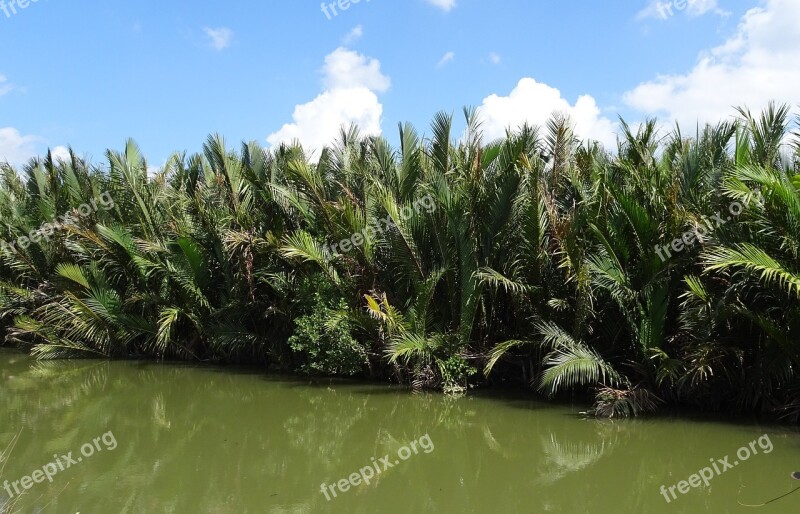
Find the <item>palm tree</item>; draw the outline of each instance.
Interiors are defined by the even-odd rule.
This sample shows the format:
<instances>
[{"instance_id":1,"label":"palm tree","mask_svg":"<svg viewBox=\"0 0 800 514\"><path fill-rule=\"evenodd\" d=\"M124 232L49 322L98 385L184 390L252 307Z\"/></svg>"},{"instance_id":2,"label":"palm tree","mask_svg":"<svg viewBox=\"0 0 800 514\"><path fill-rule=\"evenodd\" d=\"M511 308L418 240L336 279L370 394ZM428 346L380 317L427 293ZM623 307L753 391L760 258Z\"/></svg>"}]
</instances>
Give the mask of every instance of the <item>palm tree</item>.
<instances>
[{"instance_id":1,"label":"palm tree","mask_svg":"<svg viewBox=\"0 0 800 514\"><path fill-rule=\"evenodd\" d=\"M464 109L465 132L454 136L452 114L438 113L425 137L408 124L399 126L399 148L349 126L313 161L298 144L267 150L252 142L232 151L220 136L210 136L198 155L175 154L154 173L133 140L120 152L108 151L103 166L86 163L71 151L68 159L35 158L19 170L0 168L0 237L11 242L107 193L114 207L74 217L51 235L23 245L4 246L0 258L0 326L5 342L27 348L40 358L139 356L263 364L274 369L329 374L359 374L457 393L482 383L521 382L548 396L579 393L594 396L596 415L621 416L653 411L662 401L800 417L800 380L796 377L800 246L800 137L787 148L789 107L772 104L757 117L741 107L738 120L699 128L689 137L678 127L662 136L654 119L634 128L620 119L620 137L615 150L576 138L572 120L557 113L542 127L521 126L495 141L485 141L478 110Z\"/></svg>"}]
</instances>

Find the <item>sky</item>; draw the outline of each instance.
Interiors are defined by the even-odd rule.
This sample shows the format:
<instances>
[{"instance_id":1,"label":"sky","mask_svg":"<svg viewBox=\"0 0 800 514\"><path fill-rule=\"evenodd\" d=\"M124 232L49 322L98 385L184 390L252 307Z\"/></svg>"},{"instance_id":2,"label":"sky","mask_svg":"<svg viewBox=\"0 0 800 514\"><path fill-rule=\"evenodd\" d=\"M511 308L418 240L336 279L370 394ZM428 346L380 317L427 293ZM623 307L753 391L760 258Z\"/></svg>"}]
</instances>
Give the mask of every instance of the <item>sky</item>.
<instances>
[{"instance_id":1,"label":"sky","mask_svg":"<svg viewBox=\"0 0 800 514\"><path fill-rule=\"evenodd\" d=\"M526 122L541 125L556 111L571 115L578 135L615 147L619 115L632 124L656 116L666 130L676 122L689 132L699 123L722 121L736 115L735 106L745 105L757 112L771 99L791 104L795 114L800 110L800 0L344 0L224 1L0 0L0 160L17 165L50 149L62 157L70 146L80 155L101 163L107 148L122 149L128 137L137 140L152 166L162 165L174 151L199 152L209 134L221 133L231 148L243 141L256 141L268 148L297 139L313 151L331 143L343 124L357 123L364 134L380 134L396 145L398 123L410 123L425 135L435 113L445 111L461 121L464 106L478 106L487 140Z\"/></svg>"}]
</instances>

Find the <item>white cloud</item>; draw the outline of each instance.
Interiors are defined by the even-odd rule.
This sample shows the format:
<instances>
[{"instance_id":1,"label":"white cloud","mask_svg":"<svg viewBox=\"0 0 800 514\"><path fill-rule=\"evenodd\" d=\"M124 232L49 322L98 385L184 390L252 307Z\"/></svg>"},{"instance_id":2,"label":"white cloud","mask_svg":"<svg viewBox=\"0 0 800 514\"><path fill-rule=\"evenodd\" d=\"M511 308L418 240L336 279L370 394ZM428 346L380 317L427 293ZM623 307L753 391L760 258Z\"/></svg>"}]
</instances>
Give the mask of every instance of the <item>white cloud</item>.
<instances>
[{"instance_id":1,"label":"white cloud","mask_svg":"<svg viewBox=\"0 0 800 514\"><path fill-rule=\"evenodd\" d=\"M796 28L800 23L800 3L796 0L764 0L762 7L752 9L743 16L735 34L721 45L701 54L694 68L685 74L659 76L638 86L624 95L625 104L649 115L665 116L686 126L694 126L696 122L717 122L731 115L735 106L746 105L755 111L763 107L771 100L796 104L800 87L800 51L800 32Z\"/></svg>"},{"instance_id":2,"label":"white cloud","mask_svg":"<svg viewBox=\"0 0 800 514\"><path fill-rule=\"evenodd\" d=\"M46 143L46 139L36 135L23 135L15 127L8 127L4 128L0 128L0 163L8 163L14 166L18 166L24 164L29 160L40 155L45 155L47 149L39 151L42 144ZM64 146L56 146L51 149L53 157L56 161L60 160L68 160L70 156L68 148Z\"/></svg>"},{"instance_id":3,"label":"white cloud","mask_svg":"<svg viewBox=\"0 0 800 514\"><path fill-rule=\"evenodd\" d=\"M230 46L233 37L233 33L228 27L222 27L215 29L207 27L203 29L208 38L208 42L216 50L220 51Z\"/></svg>"},{"instance_id":4,"label":"white cloud","mask_svg":"<svg viewBox=\"0 0 800 514\"><path fill-rule=\"evenodd\" d=\"M363 133L378 136L381 132L380 121L383 109L375 93L366 88L350 88L326 91L310 102L296 106L293 116L294 123L284 125L279 131L268 136L267 141L272 145L299 140L306 148L316 150L333 143L342 125L357 124Z\"/></svg>"},{"instance_id":5,"label":"white cloud","mask_svg":"<svg viewBox=\"0 0 800 514\"><path fill-rule=\"evenodd\" d=\"M391 84L390 78L382 74L379 61L340 47L326 57L323 69L323 83L326 90L310 102L296 106L293 115L293 122L284 125L281 129L267 137L267 142L272 146L299 140L308 150L318 150L331 144L337 136L342 125L357 124L364 135L380 135L383 107L376 94L387 91Z\"/></svg>"},{"instance_id":6,"label":"white cloud","mask_svg":"<svg viewBox=\"0 0 800 514\"><path fill-rule=\"evenodd\" d=\"M42 141L42 138L32 135L22 135L16 128L10 127L0 128L0 162L3 163L7 162L13 165L18 165L22 164L31 158L37 155L36 148L36 144Z\"/></svg>"},{"instance_id":7,"label":"white cloud","mask_svg":"<svg viewBox=\"0 0 800 514\"><path fill-rule=\"evenodd\" d=\"M443 10L443 11L448 12L453 9L456 5L456 0L425 0L430 4L434 6Z\"/></svg>"},{"instance_id":8,"label":"white cloud","mask_svg":"<svg viewBox=\"0 0 800 514\"><path fill-rule=\"evenodd\" d=\"M68 161L70 160L70 156L69 149L64 146L57 146L51 149L51 153L54 160L57 161L61 160Z\"/></svg>"},{"instance_id":9,"label":"white cloud","mask_svg":"<svg viewBox=\"0 0 800 514\"><path fill-rule=\"evenodd\" d=\"M491 139L504 136L506 128L516 129L525 123L542 126L549 120L554 112L560 112L569 115L575 124L576 132L580 138L597 140L612 150L616 145L616 137L614 133L614 122L602 116L594 98L588 95L580 96L574 105L562 97L559 90L530 78L522 78L508 96L500 96L494 94L484 99L480 110L485 137Z\"/></svg>"},{"instance_id":10,"label":"white cloud","mask_svg":"<svg viewBox=\"0 0 800 514\"><path fill-rule=\"evenodd\" d=\"M1 97L10 92L13 88L12 84L9 83L7 79L4 75L0 75L0 97Z\"/></svg>"},{"instance_id":11,"label":"white cloud","mask_svg":"<svg viewBox=\"0 0 800 514\"><path fill-rule=\"evenodd\" d=\"M438 62L437 64L437 68L439 68L443 67L450 62L455 58L455 53L451 51L447 51Z\"/></svg>"},{"instance_id":12,"label":"white cloud","mask_svg":"<svg viewBox=\"0 0 800 514\"><path fill-rule=\"evenodd\" d=\"M698 17L710 12L720 16L727 16L731 13L718 7L718 0L652 0L647 7L637 14L637 19L655 18L665 20L681 12L685 12L689 17Z\"/></svg>"},{"instance_id":13,"label":"white cloud","mask_svg":"<svg viewBox=\"0 0 800 514\"><path fill-rule=\"evenodd\" d=\"M347 33L343 39L343 44L346 46L360 39L363 35L363 29L362 25L358 25L351 30L351 31Z\"/></svg>"},{"instance_id":14,"label":"white cloud","mask_svg":"<svg viewBox=\"0 0 800 514\"><path fill-rule=\"evenodd\" d=\"M717 0L688 0L686 10L688 15L694 17L698 17L710 12L720 16L729 16L731 13L720 8L718 4Z\"/></svg>"},{"instance_id":15,"label":"white cloud","mask_svg":"<svg viewBox=\"0 0 800 514\"><path fill-rule=\"evenodd\" d=\"M501 62L501 56L494 52L490 52L489 57L490 61L494 64L500 64Z\"/></svg>"},{"instance_id":16,"label":"white cloud","mask_svg":"<svg viewBox=\"0 0 800 514\"><path fill-rule=\"evenodd\" d=\"M363 87L378 92L385 92L390 86L390 79L380 72L380 61L376 59L370 59L363 55L340 46L325 58L325 64L323 68L324 79L323 83L328 90Z\"/></svg>"}]
</instances>

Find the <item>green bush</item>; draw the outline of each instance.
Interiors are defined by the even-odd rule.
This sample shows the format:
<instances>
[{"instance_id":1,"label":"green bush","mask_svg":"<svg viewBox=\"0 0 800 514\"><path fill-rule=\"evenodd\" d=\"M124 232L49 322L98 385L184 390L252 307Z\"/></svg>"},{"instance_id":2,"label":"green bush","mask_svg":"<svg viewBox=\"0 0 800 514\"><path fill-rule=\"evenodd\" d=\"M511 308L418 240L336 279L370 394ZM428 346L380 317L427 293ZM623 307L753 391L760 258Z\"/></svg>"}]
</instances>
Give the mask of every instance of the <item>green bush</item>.
<instances>
[{"instance_id":1,"label":"green bush","mask_svg":"<svg viewBox=\"0 0 800 514\"><path fill-rule=\"evenodd\" d=\"M289 345L301 360L297 370L305 374L314 375L355 375L361 372L366 361L366 351L352 336L352 328L350 323L341 313L347 310L346 302L341 299L334 309L329 307L320 295L316 295L315 307L311 313L297 318L294 333L288 341Z\"/></svg>"},{"instance_id":2,"label":"green bush","mask_svg":"<svg viewBox=\"0 0 800 514\"><path fill-rule=\"evenodd\" d=\"M448 393L456 393L465 391L470 377L477 373L477 369L469 365L465 359L459 355L454 355L445 360L440 362L439 366L442 376L443 386L443 390Z\"/></svg>"}]
</instances>

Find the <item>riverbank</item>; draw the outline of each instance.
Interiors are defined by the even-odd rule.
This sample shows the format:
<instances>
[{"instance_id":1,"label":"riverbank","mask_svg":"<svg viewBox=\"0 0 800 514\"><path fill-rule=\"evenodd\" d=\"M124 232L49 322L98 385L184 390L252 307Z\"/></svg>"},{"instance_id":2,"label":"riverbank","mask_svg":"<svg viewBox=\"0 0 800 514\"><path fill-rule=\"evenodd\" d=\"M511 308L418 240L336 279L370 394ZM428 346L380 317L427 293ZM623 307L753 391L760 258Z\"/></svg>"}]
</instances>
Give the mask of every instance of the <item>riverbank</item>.
<instances>
[{"instance_id":1,"label":"riverbank","mask_svg":"<svg viewBox=\"0 0 800 514\"><path fill-rule=\"evenodd\" d=\"M524 383L550 399L590 396L595 415L610 417L636 416L674 407L764 416L795 424L800 418L800 272L799 143L793 141L788 107L774 105L756 117L741 109L738 122L709 126L691 139L676 131L659 137L654 120L634 130L623 123L619 148L613 151L573 138L569 120L557 117L540 129L525 127L496 142L483 142L477 113L466 109L467 135L457 140L450 116L436 116L428 140L406 125L400 132L400 149L352 130L312 161L299 146L267 151L253 143L234 151L213 135L198 155L176 154L155 174L131 140L121 152L110 151L103 165L46 156L20 171L5 167L0 178L0 239L14 244L0 245L0 331L6 341L42 359L101 357L251 364L274 371L361 378L459 394L472 388ZM81 210L99 197L103 208Z\"/></svg>"}]
</instances>

